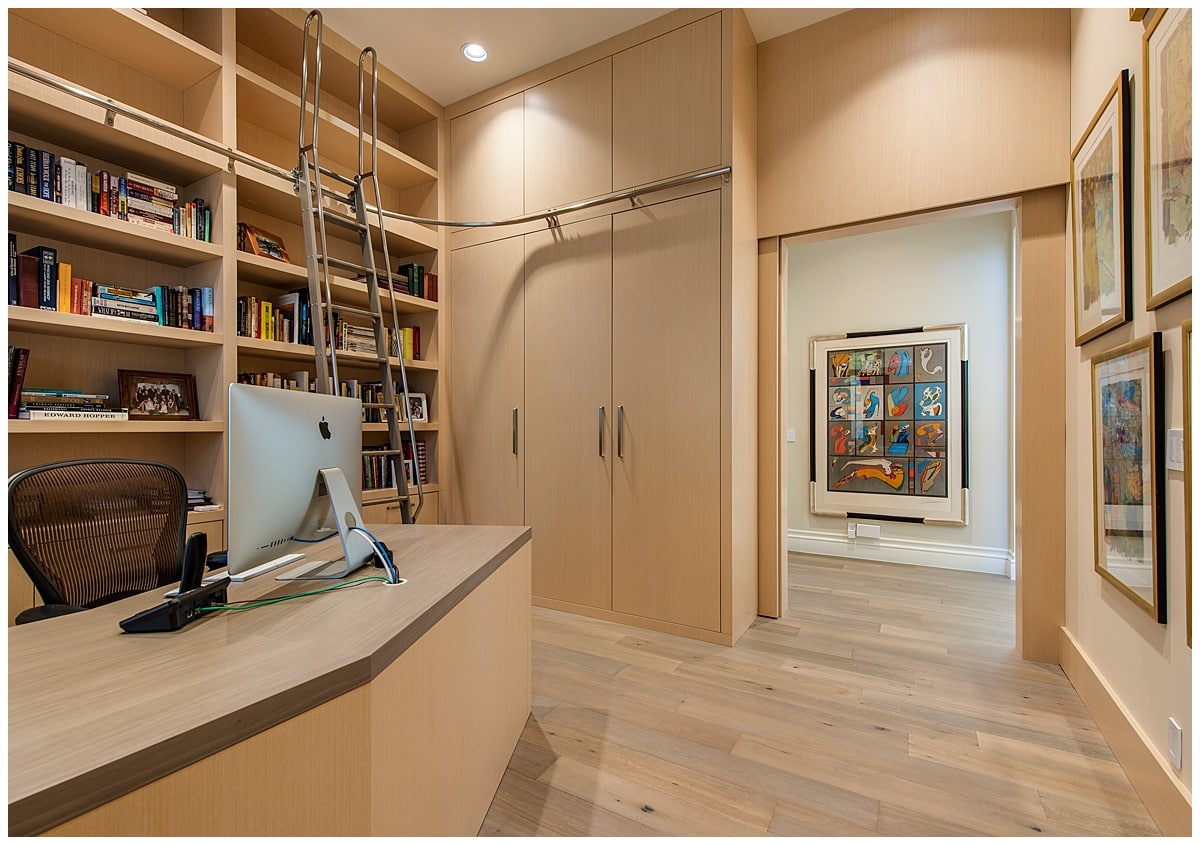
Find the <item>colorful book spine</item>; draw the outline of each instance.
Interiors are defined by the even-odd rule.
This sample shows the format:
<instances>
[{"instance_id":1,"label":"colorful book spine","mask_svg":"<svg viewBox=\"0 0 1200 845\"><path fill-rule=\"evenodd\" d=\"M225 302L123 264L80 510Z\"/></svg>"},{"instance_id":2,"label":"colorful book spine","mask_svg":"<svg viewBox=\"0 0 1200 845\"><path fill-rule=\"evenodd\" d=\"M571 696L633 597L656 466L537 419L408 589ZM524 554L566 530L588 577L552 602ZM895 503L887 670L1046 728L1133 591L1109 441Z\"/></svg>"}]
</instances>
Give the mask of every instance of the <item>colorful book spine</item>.
<instances>
[{"instance_id":1,"label":"colorful book spine","mask_svg":"<svg viewBox=\"0 0 1200 845\"><path fill-rule=\"evenodd\" d=\"M10 346L9 402L8 415L10 419L17 418L18 414L19 399L25 379L30 351L26 348Z\"/></svg>"},{"instance_id":2,"label":"colorful book spine","mask_svg":"<svg viewBox=\"0 0 1200 845\"><path fill-rule=\"evenodd\" d=\"M22 254L37 256L38 262L38 308L45 310L57 310L57 252L55 248L40 245L26 251Z\"/></svg>"}]
</instances>

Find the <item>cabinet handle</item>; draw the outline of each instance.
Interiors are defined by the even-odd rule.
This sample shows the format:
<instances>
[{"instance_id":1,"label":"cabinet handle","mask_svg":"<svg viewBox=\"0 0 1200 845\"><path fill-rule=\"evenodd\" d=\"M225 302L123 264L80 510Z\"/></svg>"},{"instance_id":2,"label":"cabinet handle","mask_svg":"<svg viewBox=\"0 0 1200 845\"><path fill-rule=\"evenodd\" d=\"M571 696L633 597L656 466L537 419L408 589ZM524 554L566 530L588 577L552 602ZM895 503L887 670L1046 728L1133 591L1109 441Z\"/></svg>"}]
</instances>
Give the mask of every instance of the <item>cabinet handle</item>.
<instances>
[{"instance_id":1,"label":"cabinet handle","mask_svg":"<svg viewBox=\"0 0 1200 845\"><path fill-rule=\"evenodd\" d=\"M623 459L623 433L622 429L623 409L623 405L617 405L617 412L616 421L617 447L618 457Z\"/></svg>"},{"instance_id":2,"label":"cabinet handle","mask_svg":"<svg viewBox=\"0 0 1200 845\"><path fill-rule=\"evenodd\" d=\"M518 455L518 408L514 407L512 410L512 451L514 455Z\"/></svg>"},{"instance_id":3,"label":"cabinet handle","mask_svg":"<svg viewBox=\"0 0 1200 845\"><path fill-rule=\"evenodd\" d=\"M605 410L604 406L599 406L598 411L598 453L601 458L604 458L604 422Z\"/></svg>"}]
</instances>

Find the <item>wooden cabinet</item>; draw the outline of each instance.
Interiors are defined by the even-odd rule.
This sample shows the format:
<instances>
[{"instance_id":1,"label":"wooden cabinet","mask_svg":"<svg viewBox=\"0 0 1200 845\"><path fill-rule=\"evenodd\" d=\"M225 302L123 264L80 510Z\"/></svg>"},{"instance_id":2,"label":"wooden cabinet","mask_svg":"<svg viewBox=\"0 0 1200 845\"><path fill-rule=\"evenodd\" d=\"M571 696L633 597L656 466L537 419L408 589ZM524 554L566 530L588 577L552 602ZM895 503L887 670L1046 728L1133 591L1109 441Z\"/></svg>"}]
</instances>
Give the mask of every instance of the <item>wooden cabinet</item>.
<instances>
[{"instance_id":1,"label":"wooden cabinet","mask_svg":"<svg viewBox=\"0 0 1200 845\"><path fill-rule=\"evenodd\" d=\"M524 238L513 237L452 251L451 264L455 287L451 306L453 378L451 392L454 419L451 494L455 523L524 525L524 301Z\"/></svg>"},{"instance_id":2,"label":"wooden cabinet","mask_svg":"<svg viewBox=\"0 0 1200 845\"><path fill-rule=\"evenodd\" d=\"M525 211L532 212L612 192L613 113L612 108L612 59L606 58L528 89L524 94L524 193Z\"/></svg>"},{"instance_id":3,"label":"wooden cabinet","mask_svg":"<svg viewBox=\"0 0 1200 845\"><path fill-rule=\"evenodd\" d=\"M449 121L450 160L453 164L453 176L448 194L449 219L464 221L492 221L520 215L523 209L524 94L517 94Z\"/></svg>"},{"instance_id":4,"label":"wooden cabinet","mask_svg":"<svg viewBox=\"0 0 1200 845\"><path fill-rule=\"evenodd\" d=\"M611 468L615 457L612 444L612 243L610 218L606 216L525 236L525 516L525 521L534 528L533 596L600 608L611 608L612 558Z\"/></svg>"},{"instance_id":5,"label":"wooden cabinet","mask_svg":"<svg viewBox=\"0 0 1200 845\"><path fill-rule=\"evenodd\" d=\"M616 611L714 631L720 630L721 454L720 193L715 191L617 214L613 218L613 400L617 410L617 456L613 473L612 607Z\"/></svg>"},{"instance_id":6,"label":"wooden cabinet","mask_svg":"<svg viewBox=\"0 0 1200 845\"><path fill-rule=\"evenodd\" d=\"M615 54L613 62L613 189L618 190L722 164L722 14L715 14Z\"/></svg>"}]
</instances>

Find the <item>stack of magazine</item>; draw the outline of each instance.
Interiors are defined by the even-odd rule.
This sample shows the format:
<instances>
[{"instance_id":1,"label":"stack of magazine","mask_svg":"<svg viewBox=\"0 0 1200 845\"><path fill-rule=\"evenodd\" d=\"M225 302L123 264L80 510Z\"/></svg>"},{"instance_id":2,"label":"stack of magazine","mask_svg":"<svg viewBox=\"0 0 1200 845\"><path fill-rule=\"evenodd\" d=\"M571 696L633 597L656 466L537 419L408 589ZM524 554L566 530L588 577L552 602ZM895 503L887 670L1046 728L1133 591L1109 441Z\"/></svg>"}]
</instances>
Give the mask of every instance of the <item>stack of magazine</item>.
<instances>
[{"instance_id":1,"label":"stack of magazine","mask_svg":"<svg viewBox=\"0 0 1200 845\"><path fill-rule=\"evenodd\" d=\"M43 420L63 419L70 420L128 420L128 409L107 407L106 403L109 398L108 394L90 394L72 390L30 388L21 391L18 413L18 419Z\"/></svg>"}]
</instances>

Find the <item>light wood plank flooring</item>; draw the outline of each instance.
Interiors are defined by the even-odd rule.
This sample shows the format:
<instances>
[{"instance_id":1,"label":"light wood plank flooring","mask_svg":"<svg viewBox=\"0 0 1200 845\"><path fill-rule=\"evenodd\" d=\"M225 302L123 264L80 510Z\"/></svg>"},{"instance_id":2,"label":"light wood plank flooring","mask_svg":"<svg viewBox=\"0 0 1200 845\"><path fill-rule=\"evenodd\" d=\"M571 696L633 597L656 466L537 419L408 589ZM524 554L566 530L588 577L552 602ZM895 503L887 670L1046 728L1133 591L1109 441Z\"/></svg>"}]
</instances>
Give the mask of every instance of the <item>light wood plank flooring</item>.
<instances>
[{"instance_id":1,"label":"light wood plank flooring","mask_svg":"<svg viewBox=\"0 0 1200 845\"><path fill-rule=\"evenodd\" d=\"M1014 585L1003 577L927 568L793 555L790 562L790 611L780 620L759 619L732 649L536 608L533 626L533 711L480 832L486 835L792 835L926 836L935 835L1155 835L1159 832L1061 669L1020 660L1014 648Z\"/></svg>"}]
</instances>

